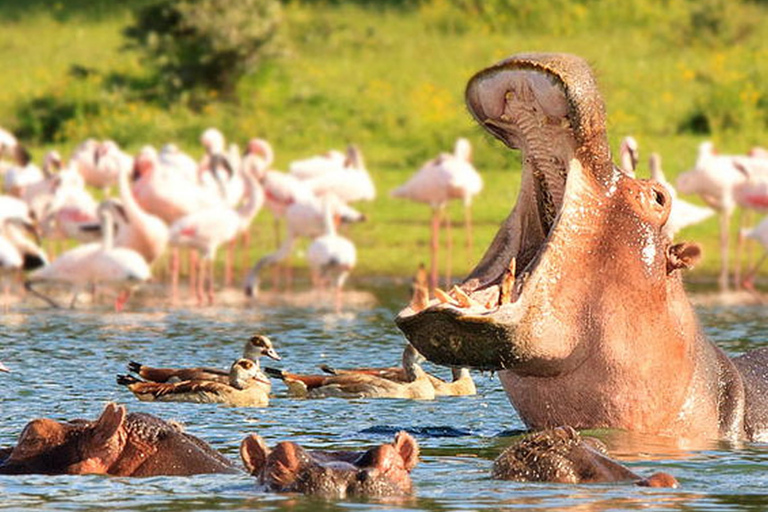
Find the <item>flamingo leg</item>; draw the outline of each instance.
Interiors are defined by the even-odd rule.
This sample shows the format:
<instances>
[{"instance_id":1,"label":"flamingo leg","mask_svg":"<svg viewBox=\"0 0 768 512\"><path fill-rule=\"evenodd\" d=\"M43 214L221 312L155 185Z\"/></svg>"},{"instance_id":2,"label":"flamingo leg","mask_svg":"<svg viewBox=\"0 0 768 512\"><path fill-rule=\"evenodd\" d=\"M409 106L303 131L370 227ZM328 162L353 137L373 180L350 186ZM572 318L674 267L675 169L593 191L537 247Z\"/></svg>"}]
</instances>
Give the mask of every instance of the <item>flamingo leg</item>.
<instances>
[{"instance_id":1,"label":"flamingo leg","mask_svg":"<svg viewBox=\"0 0 768 512\"><path fill-rule=\"evenodd\" d=\"M440 209L436 207L433 211L431 226L431 238L430 242L431 252L430 275L430 288L433 289L437 288L438 282L438 268L437 261L438 257L439 241L440 213Z\"/></svg>"},{"instance_id":2,"label":"flamingo leg","mask_svg":"<svg viewBox=\"0 0 768 512\"><path fill-rule=\"evenodd\" d=\"M208 285L208 294L207 292L208 304L209 306L213 305L214 299L214 285L215 287L214 271L215 259L211 257L208 261L209 268ZM205 261L202 263L205 264Z\"/></svg>"},{"instance_id":3,"label":"flamingo leg","mask_svg":"<svg viewBox=\"0 0 768 512\"><path fill-rule=\"evenodd\" d=\"M252 225L242 233L241 240L241 272L248 268L248 263L250 260L251 234ZM245 279L245 275L241 275L241 279Z\"/></svg>"},{"instance_id":4,"label":"flamingo leg","mask_svg":"<svg viewBox=\"0 0 768 512\"><path fill-rule=\"evenodd\" d=\"M720 238L721 260L721 269L718 281L720 292L727 292L729 288L728 278L729 274L729 230L731 211L727 209L721 213Z\"/></svg>"},{"instance_id":5,"label":"flamingo leg","mask_svg":"<svg viewBox=\"0 0 768 512\"><path fill-rule=\"evenodd\" d=\"M172 305L177 304L178 300L178 291L180 267L180 257L178 248L173 248L171 258L170 264L171 282L171 299Z\"/></svg>"},{"instance_id":6,"label":"flamingo leg","mask_svg":"<svg viewBox=\"0 0 768 512\"><path fill-rule=\"evenodd\" d=\"M189 279L190 289L196 289L197 283L203 278L198 275L199 260L199 256L196 250L190 250L188 255L189 269Z\"/></svg>"},{"instance_id":7,"label":"flamingo leg","mask_svg":"<svg viewBox=\"0 0 768 512\"><path fill-rule=\"evenodd\" d=\"M754 279L757 274L759 269L768 257L768 251L766 251L755 264L752 268L743 279L740 284L743 288L753 292L755 291L754 283Z\"/></svg>"},{"instance_id":8,"label":"flamingo leg","mask_svg":"<svg viewBox=\"0 0 768 512\"><path fill-rule=\"evenodd\" d=\"M199 261L195 262L199 265L199 272L197 272L197 277L194 289L196 294L197 302L198 306L202 306L203 304L204 289L205 283L205 269L206 267L204 258L195 258Z\"/></svg>"},{"instance_id":9,"label":"flamingo leg","mask_svg":"<svg viewBox=\"0 0 768 512\"><path fill-rule=\"evenodd\" d=\"M747 225L747 218L748 212L744 210L740 211L739 219L738 234L736 242L736 246L733 279L734 284L738 289L742 282L742 267L745 242L745 237L741 236L743 226Z\"/></svg>"},{"instance_id":10,"label":"flamingo leg","mask_svg":"<svg viewBox=\"0 0 768 512\"><path fill-rule=\"evenodd\" d=\"M442 212L445 218L446 236L446 265L445 288L450 289L452 278L452 264L453 242L453 236L449 212L444 208Z\"/></svg>"},{"instance_id":11,"label":"flamingo leg","mask_svg":"<svg viewBox=\"0 0 768 512\"><path fill-rule=\"evenodd\" d=\"M126 289L121 291L115 299L114 308L115 312L118 313L123 311L126 304L131 295L131 289Z\"/></svg>"},{"instance_id":12,"label":"flamingo leg","mask_svg":"<svg viewBox=\"0 0 768 512\"><path fill-rule=\"evenodd\" d=\"M233 279L233 271L235 255L235 252L237 241L236 237L227 244L227 248L225 262L225 268L224 285L227 287L231 286Z\"/></svg>"},{"instance_id":13,"label":"flamingo leg","mask_svg":"<svg viewBox=\"0 0 768 512\"><path fill-rule=\"evenodd\" d=\"M466 238L466 243L467 261L472 261L473 243L472 218L471 204L467 203L464 208L464 214Z\"/></svg>"}]
</instances>

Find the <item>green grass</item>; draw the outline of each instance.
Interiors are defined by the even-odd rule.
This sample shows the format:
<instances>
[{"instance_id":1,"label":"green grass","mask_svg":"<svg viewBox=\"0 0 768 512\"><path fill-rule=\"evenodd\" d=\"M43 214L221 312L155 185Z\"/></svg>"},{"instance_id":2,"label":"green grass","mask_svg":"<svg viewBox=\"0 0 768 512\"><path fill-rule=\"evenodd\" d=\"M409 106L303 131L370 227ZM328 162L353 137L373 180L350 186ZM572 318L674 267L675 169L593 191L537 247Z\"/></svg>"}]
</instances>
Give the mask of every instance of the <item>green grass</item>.
<instances>
[{"instance_id":1,"label":"green grass","mask_svg":"<svg viewBox=\"0 0 768 512\"><path fill-rule=\"evenodd\" d=\"M471 74L510 54L523 51L566 51L584 56L593 64L607 104L611 144L616 150L623 135L634 134L642 148L641 176L647 173L647 157L652 150L661 153L668 179L693 166L698 143L711 138L722 152L744 153L753 145L768 145L768 43L754 24L768 14L768 8L758 3L730 3L723 26L708 34L699 11L722 8L723 1L689 2L612 1L549 2L560 7L556 14L531 6L500 10L503 1L487 2L484 25L457 8L458 1L432 0L411 8L364 7L366 3L286 2L284 30L288 43L284 56L267 64L258 74L244 78L237 89L238 104L220 102L214 95L199 111L146 99L143 93L152 76L135 53L121 51L121 30L130 20L130 7L147 2L118 3L90 1L62 2L8 0L0 10L0 63L5 79L0 92L0 126L41 129L32 121L62 105L68 109L50 142L32 130L29 140L37 158L52 146L66 153L86 137L112 138L134 151L147 142L158 146L172 139L196 156L201 152L196 138L206 126L217 126L240 145L253 136L266 137L276 149L278 169L292 160L353 142L361 146L379 191L375 203L359 205L371 220L347 230L360 249L358 275L406 276L428 256L429 207L389 198L388 192L439 151L449 150L458 136L468 136L475 147L475 162L487 185L474 204L475 242L471 256L464 251L460 204L450 205L455 240L454 275L463 275L480 256L514 202L519 178L519 157L483 133L471 120L463 103L463 89ZM712 219L680 235L703 243L706 257L694 276L711 277L717 270L717 219ZM259 237L252 256L262 255L273 246L270 217L262 213L255 229ZM710 135L680 129L699 115L709 120ZM87 70L85 79L71 74L73 66ZM36 110L28 107L42 98Z\"/></svg>"}]
</instances>

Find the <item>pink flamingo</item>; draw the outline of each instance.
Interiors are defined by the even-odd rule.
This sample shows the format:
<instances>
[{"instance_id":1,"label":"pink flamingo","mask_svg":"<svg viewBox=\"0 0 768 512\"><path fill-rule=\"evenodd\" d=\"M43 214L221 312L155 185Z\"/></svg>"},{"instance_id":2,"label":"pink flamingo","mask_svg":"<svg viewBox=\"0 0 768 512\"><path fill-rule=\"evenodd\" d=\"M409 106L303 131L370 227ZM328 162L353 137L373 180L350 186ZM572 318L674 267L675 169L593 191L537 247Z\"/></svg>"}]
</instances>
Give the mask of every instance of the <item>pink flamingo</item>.
<instances>
[{"instance_id":1,"label":"pink flamingo","mask_svg":"<svg viewBox=\"0 0 768 512\"><path fill-rule=\"evenodd\" d=\"M670 195L672 201L672 205L669 217L663 229L671 239L681 230L686 227L703 221L710 217L715 213L713 209L692 204L678 197L677 191L666 179L661 163L661 156L657 153L652 153L649 162L649 166L651 174L651 178L660 183L666 188Z\"/></svg>"},{"instance_id":2,"label":"pink flamingo","mask_svg":"<svg viewBox=\"0 0 768 512\"><path fill-rule=\"evenodd\" d=\"M285 239L277 250L259 259L247 276L244 288L246 296L254 296L258 290L259 282L259 275L262 268L285 260L291 253L296 239L300 237L315 238L325 233L325 207L330 208L333 217L344 223L359 222L365 220L365 216L361 213L347 205L334 196L330 194L321 199L315 196L306 197L289 205L286 210L285 215L287 227L287 235Z\"/></svg>"},{"instance_id":3,"label":"pink flamingo","mask_svg":"<svg viewBox=\"0 0 768 512\"><path fill-rule=\"evenodd\" d=\"M265 191L266 206L271 212L275 220L275 233L276 245L280 247L279 222L284 217L289 206L295 202L310 201L315 195L304 182L289 174L271 168L274 161L274 153L270 144L264 139L254 138L249 141L242 163L244 172L251 172L260 182Z\"/></svg>"},{"instance_id":4,"label":"pink flamingo","mask_svg":"<svg viewBox=\"0 0 768 512\"><path fill-rule=\"evenodd\" d=\"M391 196L429 204L432 208L431 253L430 286L434 289L438 283L438 270L437 263L439 244L439 227L448 201L452 199L462 199L465 209L465 223L467 234L467 247L472 246L471 224L471 204L473 199L482 189L483 184L480 176L471 164L471 147L467 139L461 138L457 140L453 154L444 153L426 163L405 183L391 192ZM451 249L449 244L449 258Z\"/></svg>"},{"instance_id":5,"label":"pink flamingo","mask_svg":"<svg viewBox=\"0 0 768 512\"><path fill-rule=\"evenodd\" d=\"M747 177L743 169L739 166L737 157L719 155L715 153L713 143L704 141L699 147L698 155L694 168L679 175L677 181L678 192L685 194L697 194L711 207L720 213L720 233L721 269L718 281L721 290L726 291L729 287L728 271L729 265L729 237L730 219L737 205L735 194L736 187L745 182Z\"/></svg>"},{"instance_id":6,"label":"pink flamingo","mask_svg":"<svg viewBox=\"0 0 768 512\"><path fill-rule=\"evenodd\" d=\"M15 275L23 271L30 271L41 267L47 264L47 259L39 244L39 239L34 226L28 216L6 216L0 218L0 279L2 279L6 307L10 294L10 284L6 278L11 275Z\"/></svg>"},{"instance_id":7,"label":"pink flamingo","mask_svg":"<svg viewBox=\"0 0 768 512\"><path fill-rule=\"evenodd\" d=\"M300 160L293 161L289 165L289 173L293 176L301 180L306 180L314 178L329 172L335 171L344 168L346 157L344 153L335 149L331 149L325 153Z\"/></svg>"},{"instance_id":8,"label":"pink flamingo","mask_svg":"<svg viewBox=\"0 0 768 512\"><path fill-rule=\"evenodd\" d=\"M635 138L631 136L627 136L622 139L620 146L620 166L623 171L633 177L639 160L639 146Z\"/></svg>"},{"instance_id":9,"label":"pink flamingo","mask_svg":"<svg viewBox=\"0 0 768 512\"><path fill-rule=\"evenodd\" d=\"M326 172L304 181L308 187L315 195L320 196L331 193L344 202L349 204L358 201L371 201L375 199L376 192L374 184L369 173L366 168L361 151L355 145L350 145L347 150L347 156L343 167Z\"/></svg>"},{"instance_id":10,"label":"pink flamingo","mask_svg":"<svg viewBox=\"0 0 768 512\"><path fill-rule=\"evenodd\" d=\"M307 250L307 259L315 286L322 287L328 280L332 281L335 300L335 309L337 313L341 311L341 290L349 274L356 264L357 257L355 245L348 239L336 233L336 223L333 217L332 207L330 199L326 198L324 202L324 223L325 233L312 241Z\"/></svg>"},{"instance_id":11,"label":"pink flamingo","mask_svg":"<svg viewBox=\"0 0 768 512\"><path fill-rule=\"evenodd\" d=\"M31 273L25 283L26 289L54 307L60 307L56 302L34 289L33 285L44 282L68 284L73 294L69 308L74 308L79 292L89 285L94 287L101 284L123 288L115 300L115 311L121 311L130 295L131 288L150 279L151 273L148 265L142 256L131 249L114 247L113 219L110 211L106 208L101 208L98 213L102 221L102 241L81 245L62 254L51 263Z\"/></svg>"},{"instance_id":12,"label":"pink flamingo","mask_svg":"<svg viewBox=\"0 0 768 512\"><path fill-rule=\"evenodd\" d=\"M168 244L169 236L169 229L165 222L158 217L145 211L136 200L133 194L129 180L130 169L124 167L119 170L118 177L119 202L113 200L107 201L107 206L113 209L113 215L118 227L115 236L114 243L116 247L126 247L132 249L142 255L150 266L163 254Z\"/></svg>"},{"instance_id":13,"label":"pink flamingo","mask_svg":"<svg viewBox=\"0 0 768 512\"><path fill-rule=\"evenodd\" d=\"M260 185L250 173L244 173L247 199L240 207L236 209L223 205L217 207L200 210L182 217L173 223L170 228L170 244L177 246L186 246L197 250L201 255L199 272L196 289L198 303L202 305L204 292L206 264L209 268L208 287L207 293L208 303L212 305L214 297L214 265L216 253L220 245L230 241L249 227L253 219L261 208L264 202L264 193Z\"/></svg>"}]
</instances>

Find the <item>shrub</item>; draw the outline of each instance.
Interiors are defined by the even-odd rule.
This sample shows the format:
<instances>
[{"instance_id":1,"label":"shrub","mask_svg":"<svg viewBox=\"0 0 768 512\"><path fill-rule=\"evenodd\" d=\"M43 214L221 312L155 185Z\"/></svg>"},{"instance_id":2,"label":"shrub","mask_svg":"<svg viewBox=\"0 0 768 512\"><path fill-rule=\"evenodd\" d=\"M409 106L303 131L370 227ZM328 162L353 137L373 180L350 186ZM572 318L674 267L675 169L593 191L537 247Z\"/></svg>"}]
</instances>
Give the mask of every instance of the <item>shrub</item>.
<instances>
[{"instance_id":1,"label":"shrub","mask_svg":"<svg viewBox=\"0 0 768 512\"><path fill-rule=\"evenodd\" d=\"M140 49L148 62L154 65L170 91L178 93L184 89L200 87L218 92L227 98L231 96L239 79L245 74L254 71L265 57L273 54L280 47L277 36L282 16L280 2L276 0L161 0L137 10L134 23L123 32L130 42L128 46Z\"/></svg>"}]
</instances>

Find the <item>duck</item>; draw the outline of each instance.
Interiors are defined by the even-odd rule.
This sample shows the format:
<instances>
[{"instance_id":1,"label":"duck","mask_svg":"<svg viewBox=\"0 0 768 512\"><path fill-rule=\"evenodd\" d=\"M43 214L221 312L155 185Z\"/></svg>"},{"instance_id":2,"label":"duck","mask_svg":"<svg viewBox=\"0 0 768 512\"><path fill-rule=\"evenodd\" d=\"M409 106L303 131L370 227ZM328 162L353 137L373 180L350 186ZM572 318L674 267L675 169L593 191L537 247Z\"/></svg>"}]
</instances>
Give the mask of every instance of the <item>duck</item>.
<instances>
[{"instance_id":1,"label":"duck","mask_svg":"<svg viewBox=\"0 0 768 512\"><path fill-rule=\"evenodd\" d=\"M128 370L138 375L146 381L161 383L170 383L194 380L204 380L227 384L230 380L230 371L207 367L183 368L155 368L138 363L131 360L128 365ZM282 359L275 350L272 342L266 335L256 334L248 339L245 344L242 358L253 361L256 365L257 370L261 373L259 360L263 355L278 361ZM261 377L266 378L262 372Z\"/></svg>"},{"instance_id":2,"label":"duck","mask_svg":"<svg viewBox=\"0 0 768 512\"><path fill-rule=\"evenodd\" d=\"M403 352L402 361L402 368L405 378L400 382L378 376L362 373L353 373L334 375L301 375L267 367L263 368L266 374L280 379L285 383L291 396L306 398L338 397L343 398L398 398L428 400L435 399L435 390L426 373L419 364L419 360L424 358L412 345L407 344Z\"/></svg>"},{"instance_id":3,"label":"duck","mask_svg":"<svg viewBox=\"0 0 768 512\"><path fill-rule=\"evenodd\" d=\"M207 380L189 380L172 383L160 383L141 380L129 375L117 375L117 383L126 387L141 401L209 403L221 403L236 407L266 407L269 402L269 392L272 384L265 378L255 362L245 358L240 358L233 363L230 370L228 383L223 383Z\"/></svg>"},{"instance_id":4,"label":"duck","mask_svg":"<svg viewBox=\"0 0 768 512\"><path fill-rule=\"evenodd\" d=\"M434 388L435 396L469 396L477 394L476 387L468 368L451 368L452 378L450 382L430 373L426 372L427 377ZM337 369L325 364L318 366L322 371L331 375L360 374L372 375L402 383L405 379L405 374L402 367L396 367L368 368L364 367L349 369Z\"/></svg>"}]
</instances>

